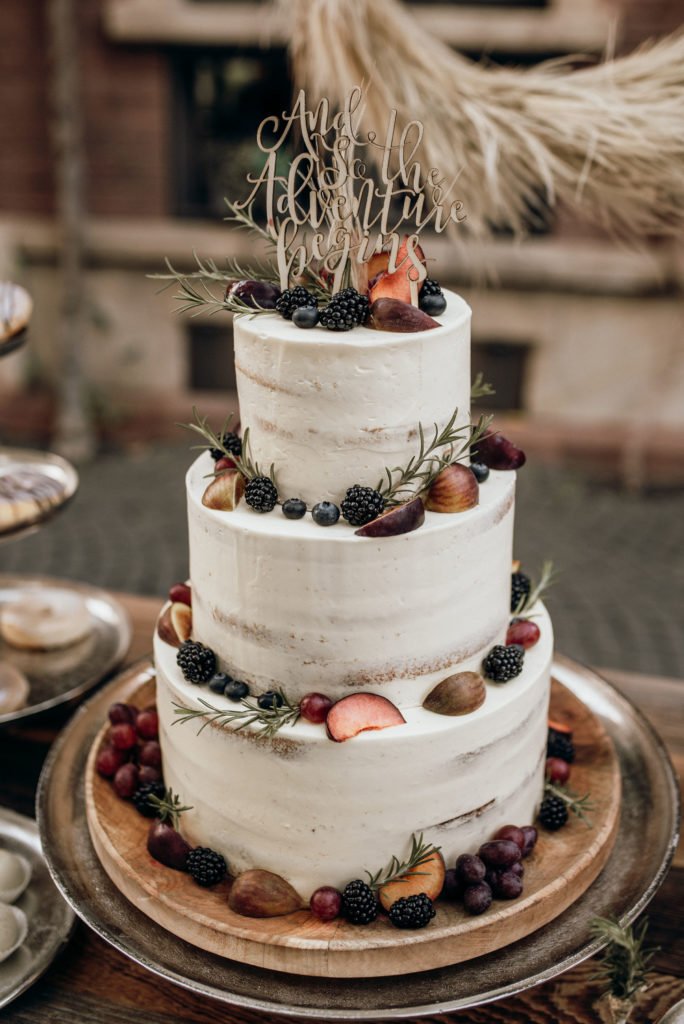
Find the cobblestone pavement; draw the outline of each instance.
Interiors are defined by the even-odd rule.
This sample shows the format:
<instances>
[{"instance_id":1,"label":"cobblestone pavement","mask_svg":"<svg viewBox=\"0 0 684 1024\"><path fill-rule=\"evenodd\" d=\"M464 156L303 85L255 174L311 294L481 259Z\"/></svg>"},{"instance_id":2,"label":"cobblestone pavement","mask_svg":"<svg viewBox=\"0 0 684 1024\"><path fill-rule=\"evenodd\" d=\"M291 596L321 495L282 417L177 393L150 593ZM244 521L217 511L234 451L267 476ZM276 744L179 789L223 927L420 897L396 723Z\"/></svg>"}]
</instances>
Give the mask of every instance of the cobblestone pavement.
<instances>
[{"instance_id":1,"label":"cobblestone pavement","mask_svg":"<svg viewBox=\"0 0 684 1024\"><path fill-rule=\"evenodd\" d=\"M516 525L516 555L533 576L545 558L551 558L560 571L549 602L555 628L557 649L585 663L671 676L684 676L684 494L631 495L600 487L560 469L530 465L519 474ZM40 573L85 580L100 586L162 596L171 582L187 576L186 521L183 475L191 457L184 449L168 447L133 454L104 456L81 472L81 487L74 503L49 525L31 537L0 545L0 572Z\"/></svg>"}]
</instances>

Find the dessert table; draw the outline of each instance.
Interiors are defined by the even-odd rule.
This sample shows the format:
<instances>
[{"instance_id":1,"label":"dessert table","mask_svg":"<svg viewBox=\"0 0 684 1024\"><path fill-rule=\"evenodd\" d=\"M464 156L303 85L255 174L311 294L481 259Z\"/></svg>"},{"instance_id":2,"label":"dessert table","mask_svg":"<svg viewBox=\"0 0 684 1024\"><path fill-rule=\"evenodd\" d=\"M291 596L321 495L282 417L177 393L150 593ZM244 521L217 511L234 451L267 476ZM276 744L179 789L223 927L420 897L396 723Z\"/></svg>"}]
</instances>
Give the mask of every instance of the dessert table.
<instances>
[{"instance_id":1,"label":"dessert table","mask_svg":"<svg viewBox=\"0 0 684 1024\"><path fill-rule=\"evenodd\" d=\"M79 923L67 949L35 986L3 1010L5 1024L137 1024L213 1024L220 1022L243 1024L271 1019L259 1013L226 1008L177 987L137 966ZM671 872L649 908L649 942L661 948L655 957L650 989L642 996L631 1024L657 1022L667 1009L684 996L684 934L681 909L684 902L684 844L680 843ZM590 961L550 982L506 1000L441 1018L450 1021L477 1024L547 1022L580 1024L598 1021L594 1003L602 989L594 978L595 964ZM36 784L47 750L71 712L63 708L42 717L4 729L0 735L0 803L22 813L32 815ZM662 679L604 669L600 672L635 703L656 728L668 748L681 782L684 778L684 680ZM117 594L133 621L133 638L127 661L132 662L149 652L153 627L162 600Z\"/></svg>"}]
</instances>

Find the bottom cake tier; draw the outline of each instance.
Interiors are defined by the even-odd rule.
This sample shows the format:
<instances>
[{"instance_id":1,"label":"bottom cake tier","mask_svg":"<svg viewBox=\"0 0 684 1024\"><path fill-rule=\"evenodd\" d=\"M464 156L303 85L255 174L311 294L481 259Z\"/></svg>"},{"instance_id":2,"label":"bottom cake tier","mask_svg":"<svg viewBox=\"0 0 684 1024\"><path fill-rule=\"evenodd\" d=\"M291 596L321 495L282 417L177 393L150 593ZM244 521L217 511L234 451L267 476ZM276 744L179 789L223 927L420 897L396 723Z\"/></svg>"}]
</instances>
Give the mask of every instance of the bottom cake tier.
<instances>
[{"instance_id":1,"label":"bottom cake tier","mask_svg":"<svg viewBox=\"0 0 684 1024\"><path fill-rule=\"evenodd\" d=\"M330 741L324 727L300 720L293 726L284 726L272 737L261 736L252 725L243 729L211 722L198 731L207 720L181 721L177 708L202 710L201 699L218 709L236 708L227 698L185 681L176 663L176 650L156 636L157 701L165 782L190 809L182 815L182 831L191 843L210 847L224 855L233 874L255 867L267 869L288 880L305 900L322 884L341 888L352 879L379 868L406 851L411 835L423 833L425 840L440 846L447 862L464 852L473 852L502 825L532 823L542 795L553 640L550 619L541 605L534 609L542 639L526 654L522 675L504 684L487 683L485 703L471 714L455 717L439 715L420 707L401 708L406 723L381 730L363 732L343 742Z\"/></svg>"}]
</instances>

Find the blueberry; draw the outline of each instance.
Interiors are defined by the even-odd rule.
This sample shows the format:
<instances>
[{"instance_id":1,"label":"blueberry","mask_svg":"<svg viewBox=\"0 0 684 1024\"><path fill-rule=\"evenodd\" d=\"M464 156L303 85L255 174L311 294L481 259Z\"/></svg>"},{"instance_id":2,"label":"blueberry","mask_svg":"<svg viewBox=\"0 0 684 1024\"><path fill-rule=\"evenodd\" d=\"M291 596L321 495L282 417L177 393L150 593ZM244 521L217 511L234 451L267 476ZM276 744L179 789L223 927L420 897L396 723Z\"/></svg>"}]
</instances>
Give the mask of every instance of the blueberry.
<instances>
[{"instance_id":1,"label":"blueberry","mask_svg":"<svg viewBox=\"0 0 684 1024\"><path fill-rule=\"evenodd\" d=\"M224 692L226 697L231 700L236 702L241 700L249 695L249 686L244 682L234 679L230 679L227 684Z\"/></svg>"},{"instance_id":2,"label":"blueberry","mask_svg":"<svg viewBox=\"0 0 684 1024\"><path fill-rule=\"evenodd\" d=\"M339 520L340 514L340 509L333 502L323 501L315 505L312 510L312 516L315 522L321 526L329 526L334 524Z\"/></svg>"},{"instance_id":3,"label":"blueberry","mask_svg":"<svg viewBox=\"0 0 684 1024\"><path fill-rule=\"evenodd\" d=\"M313 306L302 306L294 310L292 317L292 321L298 328L309 329L315 327L319 320L319 311L317 307Z\"/></svg>"},{"instance_id":4,"label":"blueberry","mask_svg":"<svg viewBox=\"0 0 684 1024\"><path fill-rule=\"evenodd\" d=\"M436 316L440 315L445 311L447 304L446 299L443 294L437 294L433 295L425 295L420 298L419 303L421 310L431 316Z\"/></svg>"},{"instance_id":5,"label":"blueberry","mask_svg":"<svg viewBox=\"0 0 684 1024\"><path fill-rule=\"evenodd\" d=\"M225 673L222 672L218 672L210 679L208 685L210 690L215 693L223 694L227 685L232 682L231 677Z\"/></svg>"},{"instance_id":6,"label":"blueberry","mask_svg":"<svg viewBox=\"0 0 684 1024\"><path fill-rule=\"evenodd\" d=\"M470 468L479 484L486 481L490 472L489 467L482 463L476 462L471 462Z\"/></svg>"},{"instance_id":7,"label":"blueberry","mask_svg":"<svg viewBox=\"0 0 684 1024\"><path fill-rule=\"evenodd\" d=\"M268 691L258 696L257 700L258 706L263 709L270 709L274 707L281 707L283 703L283 699L281 695L274 691Z\"/></svg>"},{"instance_id":8,"label":"blueberry","mask_svg":"<svg viewBox=\"0 0 684 1024\"><path fill-rule=\"evenodd\" d=\"M301 519L306 514L306 503L300 499L296 498L292 498L285 501L282 506L282 511L286 518L293 520Z\"/></svg>"}]
</instances>

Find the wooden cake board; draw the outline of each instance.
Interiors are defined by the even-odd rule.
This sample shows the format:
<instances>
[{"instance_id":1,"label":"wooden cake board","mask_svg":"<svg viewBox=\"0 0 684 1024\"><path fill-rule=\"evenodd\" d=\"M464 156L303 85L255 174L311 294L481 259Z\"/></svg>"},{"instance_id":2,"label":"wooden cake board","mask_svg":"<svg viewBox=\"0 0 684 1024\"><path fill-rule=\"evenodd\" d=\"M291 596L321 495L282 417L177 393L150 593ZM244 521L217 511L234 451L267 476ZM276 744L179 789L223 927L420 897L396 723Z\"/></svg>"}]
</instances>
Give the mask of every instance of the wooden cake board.
<instances>
[{"instance_id":1,"label":"wooden cake board","mask_svg":"<svg viewBox=\"0 0 684 1024\"><path fill-rule=\"evenodd\" d=\"M592 795L591 829L571 813L569 823L555 834L541 829L535 851L525 862L524 893L515 901L496 901L482 916L469 917L458 903L437 900L437 915L426 928L415 931L396 930L382 913L371 926L354 926L341 919L323 924L307 910L271 919L251 919L232 912L227 905L230 880L210 889L199 888L189 875L162 866L147 853L146 839L150 821L139 815L131 803L119 799L109 781L100 777L95 770L95 758L107 725L96 736L86 766L86 811L90 837L107 875L127 899L161 926L196 947L239 962L288 973L335 978L389 976L435 969L479 957L519 940L554 919L587 890L608 859L618 828L621 786L619 766L613 746L596 715L556 680L552 681L550 716L572 728L577 755L571 778L573 792ZM154 701L154 680L140 681L139 673L125 673L113 699L143 707Z\"/></svg>"}]
</instances>

